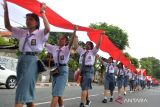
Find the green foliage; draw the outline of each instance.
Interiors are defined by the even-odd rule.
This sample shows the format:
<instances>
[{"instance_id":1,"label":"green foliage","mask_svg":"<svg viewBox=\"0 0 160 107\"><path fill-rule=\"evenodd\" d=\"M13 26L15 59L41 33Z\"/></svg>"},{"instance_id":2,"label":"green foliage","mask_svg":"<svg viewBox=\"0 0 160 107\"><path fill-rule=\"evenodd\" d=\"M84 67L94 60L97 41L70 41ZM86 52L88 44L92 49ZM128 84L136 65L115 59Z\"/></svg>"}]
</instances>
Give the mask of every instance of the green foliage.
<instances>
[{"instance_id":1,"label":"green foliage","mask_svg":"<svg viewBox=\"0 0 160 107\"><path fill-rule=\"evenodd\" d=\"M142 68L146 69L147 73L147 75L151 75L156 78L160 78L160 60L153 57L147 57L145 58L141 58L140 60L141 68Z\"/></svg>"},{"instance_id":2,"label":"green foliage","mask_svg":"<svg viewBox=\"0 0 160 107\"><path fill-rule=\"evenodd\" d=\"M77 71L77 69L79 65L79 63L73 59L71 57L68 62L69 70L70 71L74 72L76 69Z\"/></svg>"},{"instance_id":3,"label":"green foliage","mask_svg":"<svg viewBox=\"0 0 160 107\"><path fill-rule=\"evenodd\" d=\"M105 32L105 33L112 42L114 45L115 43L115 47L116 45L120 50L124 50L126 48L124 47L129 47L128 38L128 37L127 33L123 31L123 30L116 26L110 25L109 25L106 23L105 22L103 23L99 22L101 23L92 24L94 23L90 24L89 28L90 27L96 29L104 30Z\"/></svg>"},{"instance_id":4,"label":"green foliage","mask_svg":"<svg viewBox=\"0 0 160 107\"><path fill-rule=\"evenodd\" d=\"M130 60L132 64L135 64L133 65L137 68L139 68L139 62L137 58L131 57L131 59Z\"/></svg>"},{"instance_id":5,"label":"green foliage","mask_svg":"<svg viewBox=\"0 0 160 107\"><path fill-rule=\"evenodd\" d=\"M4 37L0 37L0 45L7 46L13 44L8 41L6 40L5 39Z\"/></svg>"},{"instance_id":6,"label":"green foliage","mask_svg":"<svg viewBox=\"0 0 160 107\"><path fill-rule=\"evenodd\" d=\"M46 58L47 54L46 55L46 50L44 49L39 53L38 57L41 59L42 59Z\"/></svg>"},{"instance_id":7,"label":"green foliage","mask_svg":"<svg viewBox=\"0 0 160 107\"><path fill-rule=\"evenodd\" d=\"M132 64L135 64L133 65L137 68L139 68L139 62L137 58L132 57L129 53L126 52L124 53L126 57L130 60Z\"/></svg>"},{"instance_id":8,"label":"green foliage","mask_svg":"<svg viewBox=\"0 0 160 107\"><path fill-rule=\"evenodd\" d=\"M58 37L62 35L67 35L68 39L68 41L71 39L72 33L60 32L50 32L50 37L49 35L48 43L53 44L58 44Z\"/></svg>"}]
</instances>

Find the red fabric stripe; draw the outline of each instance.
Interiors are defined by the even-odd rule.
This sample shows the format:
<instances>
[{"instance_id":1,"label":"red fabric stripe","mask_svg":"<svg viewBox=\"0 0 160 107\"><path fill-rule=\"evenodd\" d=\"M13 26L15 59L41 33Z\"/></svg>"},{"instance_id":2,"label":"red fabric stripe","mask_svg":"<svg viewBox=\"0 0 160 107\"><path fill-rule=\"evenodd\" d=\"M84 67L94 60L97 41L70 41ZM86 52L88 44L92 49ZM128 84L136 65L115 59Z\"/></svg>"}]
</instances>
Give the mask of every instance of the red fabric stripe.
<instances>
[{"instance_id":1,"label":"red fabric stripe","mask_svg":"<svg viewBox=\"0 0 160 107\"><path fill-rule=\"evenodd\" d=\"M74 24L73 24L62 17L55 12L51 9L48 6L46 9L46 15L50 24L54 25L54 26L62 28L67 29L73 30L74 26ZM31 11L31 12L35 13L40 16L39 10L40 10L41 3L36 0L6 0L12 3L16 4L26 9ZM121 51L109 40L107 36L103 35L103 38L100 48L102 51L107 52L116 60L119 56L121 53ZM96 30L94 29L81 26L78 26L78 30L81 31L87 31L88 33L88 37L89 35L90 40L96 43L97 43L98 37L99 39L100 32L103 32L100 30ZM120 58L120 60L123 64L127 66L130 62L124 55L123 53ZM131 69L135 70L135 67L134 66L131 66L130 70Z\"/></svg>"}]
</instances>

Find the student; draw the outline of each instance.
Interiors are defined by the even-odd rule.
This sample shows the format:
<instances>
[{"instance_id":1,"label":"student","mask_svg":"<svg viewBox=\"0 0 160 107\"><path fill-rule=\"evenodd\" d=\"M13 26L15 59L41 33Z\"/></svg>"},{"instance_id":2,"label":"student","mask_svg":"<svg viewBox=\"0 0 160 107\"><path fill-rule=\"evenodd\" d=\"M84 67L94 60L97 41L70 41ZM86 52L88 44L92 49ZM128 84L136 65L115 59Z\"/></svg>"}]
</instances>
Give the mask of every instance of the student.
<instances>
[{"instance_id":1,"label":"student","mask_svg":"<svg viewBox=\"0 0 160 107\"><path fill-rule=\"evenodd\" d=\"M137 74L134 74L133 79L134 79L133 84L133 91L136 91L137 87Z\"/></svg>"},{"instance_id":2,"label":"student","mask_svg":"<svg viewBox=\"0 0 160 107\"><path fill-rule=\"evenodd\" d=\"M127 88L129 81L129 74L130 76L129 72L130 72L128 68L127 69L127 65L124 69L124 95L128 94L127 93Z\"/></svg>"},{"instance_id":3,"label":"student","mask_svg":"<svg viewBox=\"0 0 160 107\"><path fill-rule=\"evenodd\" d=\"M56 107L56 106L58 102L60 107L64 107L63 96L64 91L68 78L68 73L69 73L67 64L69 60L70 52L71 47L76 33L77 28L78 27L74 26L74 30L71 40L69 44L66 43L68 43L68 39L67 35L63 35L59 36L58 43L58 45L56 45L46 44L46 48L48 52L52 54L54 62L55 62L55 64L58 68L60 72L58 75L52 76L52 95L53 97L51 103L51 107Z\"/></svg>"},{"instance_id":4,"label":"student","mask_svg":"<svg viewBox=\"0 0 160 107\"><path fill-rule=\"evenodd\" d=\"M88 97L89 97L89 95L88 90L93 88L91 84L94 72L94 68L93 66L95 61L95 57L99 49L99 48L101 41L101 40L103 33L101 33L99 37L99 39L96 46L94 47L93 43L90 41L86 42L85 47L85 49L81 48L78 44L78 40L76 39L74 40L74 44L77 50L77 51L80 55L79 64L80 62L81 68L80 66L81 74L82 78L80 84L82 92L81 93L81 102L79 107L84 107L85 105L90 106L91 101L90 101Z\"/></svg>"},{"instance_id":5,"label":"student","mask_svg":"<svg viewBox=\"0 0 160 107\"><path fill-rule=\"evenodd\" d=\"M35 86L38 75L37 58L35 55L43 50L44 42L48 39L48 35L50 30L49 24L45 14L45 10L46 6L44 3L42 4L40 12L43 20L44 26L46 28L39 30L40 23L39 21L39 17L36 14L32 13L26 14L26 23L27 29L23 30L25 29L16 28L11 26L8 14L8 9L7 2L4 0L4 18L5 26L8 30L12 32L13 37L19 40L19 47L20 55L18 59L17 70L17 84L15 100L15 107L23 107L23 103L27 105L27 107L34 107L34 105L33 101L35 98Z\"/></svg>"},{"instance_id":6,"label":"student","mask_svg":"<svg viewBox=\"0 0 160 107\"><path fill-rule=\"evenodd\" d=\"M132 71L131 70L128 74L129 78L129 86L130 90L129 88L130 92L130 94L133 90L133 83L134 79L133 81L133 75L134 75Z\"/></svg>"},{"instance_id":7,"label":"student","mask_svg":"<svg viewBox=\"0 0 160 107\"><path fill-rule=\"evenodd\" d=\"M102 103L107 103L108 95L108 90L110 90L110 94L111 98L110 96L110 102L114 101L113 100L113 94L115 87L115 71L116 63L113 62L113 58L111 57L109 57L107 62L106 62L100 58L99 58L101 62L106 68L106 70L104 78L104 100L103 98Z\"/></svg>"},{"instance_id":8,"label":"student","mask_svg":"<svg viewBox=\"0 0 160 107\"><path fill-rule=\"evenodd\" d=\"M118 65L117 78L117 83L118 91L118 95L117 99L121 97L123 84L124 84L124 73L125 71L124 70L123 63L120 62Z\"/></svg>"}]
</instances>

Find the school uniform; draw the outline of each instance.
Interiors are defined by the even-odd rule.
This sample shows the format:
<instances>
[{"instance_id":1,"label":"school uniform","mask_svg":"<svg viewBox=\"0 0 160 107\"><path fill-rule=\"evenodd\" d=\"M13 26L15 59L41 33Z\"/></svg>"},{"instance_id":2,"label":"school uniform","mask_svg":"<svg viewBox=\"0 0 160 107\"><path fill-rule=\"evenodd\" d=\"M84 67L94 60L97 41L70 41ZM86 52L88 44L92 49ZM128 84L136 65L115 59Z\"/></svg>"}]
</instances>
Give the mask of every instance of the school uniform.
<instances>
[{"instance_id":1,"label":"school uniform","mask_svg":"<svg viewBox=\"0 0 160 107\"><path fill-rule=\"evenodd\" d=\"M115 74L114 76L115 72L116 63L106 63L105 61L103 65L107 68L106 69L104 79L104 86L105 90L109 90L113 91L115 87Z\"/></svg>"},{"instance_id":2,"label":"school uniform","mask_svg":"<svg viewBox=\"0 0 160 107\"><path fill-rule=\"evenodd\" d=\"M122 88L122 87L124 83L124 71L125 73L124 69L122 69L118 68L117 75L117 84L118 88Z\"/></svg>"},{"instance_id":3,"label":"school uniform","mask_svg":"<svg viewBox=\"0 0 160 107\"><path fill-rule=\"evenodd\" d=\"M82 78L80 84L82 90L85 90L92 89L92 85L91 84L94 74L94 68L93 66L95 61L95 57L98 51L99 50L95 47L91 50L87 50L83 49L80 47L78 47L77 49L77 53L78 52L80 56L79 60L79 64L81 65L80 69Z\"/></svg>"},{"instance_id":4,"label":"school uniform","mask_svg":"<svg viewBox=\"0 0 160 107\"><path fill-rule=\"evenodd\" d=\"M138 75L135 76L134 85L137 86L139 85L139 80Z\"/></svg>"},{"instance_id":5,"label":"school uniform","mask_svg":"<svg viewBox=\"0 0 160 107\"><path fill-rule=\"evenodd\" d=\"M68 79L68 68L67 64L69 60L70 52L69 46L67 45L68 46L64 46L60 48L59 46L47 44L46 48L48 52L52 54L53 55L53 59L55 63L56 66L58 66L60 73L58 75L54 76L53 75L52 84L52 96L57 96L62 97L64 92L65 87Z\"/></svg>"},{"instance_id":6,"label":"school uniform","mask_svg":"<svg viewBox=\"0 0 160 107\"><path fill-rule=\"evenodd\" d=\"M135 74L132 72L130 72L129 75L129 81L130 91L133 91L135 80Z\"/></svg>"},{"instance_id":7,"label":"school uniform","mask_svg":"<svg viewBox=\"0 0 160 107\"><path fill-rule=\"evenodd\" d=\"M130 76L129 72L131 72L129 70L125 68L124 71L124 87L127 87L129 82L129 74Z\"/></svg>"},{"instance_id":8,"label":"school uniform","mask_svg":"<svg viewBox=\"0 0 160 107\"><path fill-rule=\"evenodd\" d=\"M15 102L18 103L26 103L33 102L33 101L35 98L35 86L37 79L38 75L38 71L36 54L42 51L43 47L44 47L44 43L48 38L48 34L46 35L44 35L44 29L40 30L36 30L30 34L28 30L21 29L12 27L12 36L17 39L19 40L19 47L20 55L18 59L17 70L17 84Z\"/></svg>"}]
</instances>

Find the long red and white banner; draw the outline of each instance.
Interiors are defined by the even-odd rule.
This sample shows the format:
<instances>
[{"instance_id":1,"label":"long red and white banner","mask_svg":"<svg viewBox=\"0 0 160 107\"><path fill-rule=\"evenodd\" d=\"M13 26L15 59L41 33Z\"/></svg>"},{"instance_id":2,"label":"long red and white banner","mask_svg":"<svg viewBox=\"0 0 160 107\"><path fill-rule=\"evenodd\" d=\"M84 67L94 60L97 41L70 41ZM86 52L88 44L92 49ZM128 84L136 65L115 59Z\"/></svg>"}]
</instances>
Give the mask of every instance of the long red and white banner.
<instances>
[{"instance_id":1,"label":"long red and white banner","mask_svg":"<svg viewBox=\"0 0 160 107\"><path fill-rule=\"evenodd\" d=\"M102 38L102 42L100 46L100 50L102 50L104 52L109 53L110 57L111 55L115 60L119 58L120 57L119 61L121 62L126 66L130 65L129 67L132 71L136 71L135 67L131 64L130 63L130 62L125 56L122 52L122 51L117 48L108 38L106 35L103 35ZM46 15L48 19L50 24L57 27L65 29L73 30L75 24L72 23L65 19L59 15L53 10L51 8L47 7L46 10ZM26 9L32 12L37 14L37 15L41 16L40 12L39 11L41 6L41 2L40 2L36 0L6 0L8 1ZM83 31L87 32L89 39L95 43L97 43L98 39L99 36L102 31L103 30L98 30L81 26L78 26L78 31Z\"/></svg>"}]
</instances>

